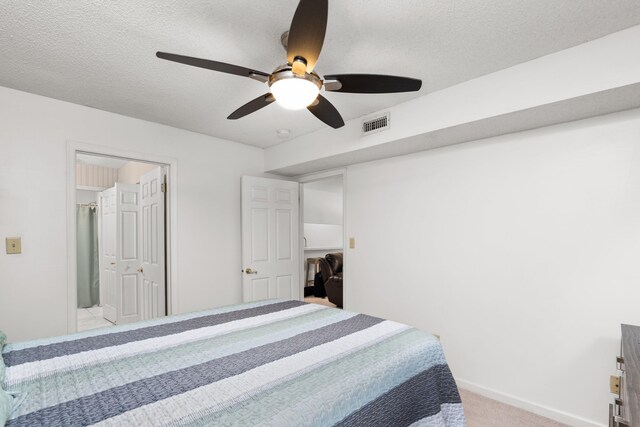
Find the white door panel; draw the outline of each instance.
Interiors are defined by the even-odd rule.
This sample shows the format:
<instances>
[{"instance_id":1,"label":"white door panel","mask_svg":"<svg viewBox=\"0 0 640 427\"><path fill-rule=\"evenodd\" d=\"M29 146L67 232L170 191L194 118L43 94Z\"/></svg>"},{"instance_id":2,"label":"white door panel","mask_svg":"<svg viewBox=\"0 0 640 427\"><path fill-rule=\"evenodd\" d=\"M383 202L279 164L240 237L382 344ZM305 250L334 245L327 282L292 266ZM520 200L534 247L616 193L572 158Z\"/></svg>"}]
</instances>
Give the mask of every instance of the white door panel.
<instances>
[{"instance_id":1,"label":"white door panel","mask_svg":"<svg viewBox=\"0 0 640 427\"><path fill-rule=\"evenodd\" d=\"M140 207L139 186L135 184L116 183L115 188L116 192L117 234L115 245L117 259L116 268L117 272L116 297L118 305L116 324L124 324L142 320L141 311L141 302L142 286L138 272L139 264L139 213Z\"/></svg>"},{"instance_id":2,"label":"white door panel","mask_svg":"<svg viewBox=\"0 0 640 427\"><path fill-rule=\"evenodd\" d=\"M100 282L102 299L101 304L103 308L103 317L109 321L115 323L117 319L116 274L116 269L117 261L115 247L115 242L117 233L116 224L116 196L115 187L103 191L99 194L101 223L100 244Z\"/></svg>"},{"instance_id":3,"label":"white door panel","mask_svg":"<svg viewBox=\"0 0 640 427\"><path fill-rule=\"evenodd\" d=\"M254 177L242 177L242 233L243 295L244 301L253 301L271 298L292 299L300 299L298 254L299 238L299 212L298 183L294 182Z\"/></svg>"},{"instance_id":4,"label":"white door panel","mask_svg":"<svg viewBox=\"0 0 640 427\"><path fill-rule=\"evenodd\" d=\"M100 192L97 196L97 220L98 228L97 232L98 236L98 255L99 277L99 305L103 306L106 299L105 287L106 280L105 263L102 244L104 238L102 234L103 232L103 206L102 193Z\"/></svg>"},{"instance_id":5,"label":"white door panel","mask_svg":"<svg viewBox=\"0 0 640 427\"><path fill-rule=\"evenodd\" d=\"M145 320L166 315L165 265L164 252L165 245L164 234L165 195L162 191L162 186L164 174L162 168L159 167L140 177L141 195L141 209L142 217L141 232L142 254L141 260L143 287L142 298L143 316Z\"/></svg>"}]
</instances>

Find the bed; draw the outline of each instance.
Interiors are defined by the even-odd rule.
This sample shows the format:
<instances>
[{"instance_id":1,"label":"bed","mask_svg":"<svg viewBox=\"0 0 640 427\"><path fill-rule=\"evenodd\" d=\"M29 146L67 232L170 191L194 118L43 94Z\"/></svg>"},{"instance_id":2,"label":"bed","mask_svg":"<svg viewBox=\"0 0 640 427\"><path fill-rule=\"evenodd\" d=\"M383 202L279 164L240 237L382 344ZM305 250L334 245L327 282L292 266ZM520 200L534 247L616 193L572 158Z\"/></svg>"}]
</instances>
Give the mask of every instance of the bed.
<instances>
[{"instance_id":1,"label":"bed","mask_svg":"<svg viewBox=\"0 0 640 427\"><path fill-rule=\"evenodd\" d=\"M142 425L199 426L203 425L272 426L466 426L459 394L439 343L433 336L399 323L370 316L297 301L268 300L34 341L6 344L1 352L5 367L2 393L10 405L7 426Z\"/></svg>"}]
</instances>

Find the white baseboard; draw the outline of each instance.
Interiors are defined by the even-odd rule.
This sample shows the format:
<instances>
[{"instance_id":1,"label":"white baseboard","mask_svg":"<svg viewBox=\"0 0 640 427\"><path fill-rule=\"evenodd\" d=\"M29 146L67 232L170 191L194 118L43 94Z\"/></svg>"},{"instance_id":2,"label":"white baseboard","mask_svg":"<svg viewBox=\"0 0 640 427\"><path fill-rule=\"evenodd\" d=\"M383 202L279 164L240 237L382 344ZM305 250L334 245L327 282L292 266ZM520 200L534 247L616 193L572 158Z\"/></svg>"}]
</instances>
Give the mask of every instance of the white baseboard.
<instances>
[{"instance_id":1,"label":"white baseboard","mask_svg":"<svg viewBox=\"0 0 640 427\"><path fill-rule=\"evenodd\" d=\"M536 414L575 427L603 427L605 425L578 416L541 405L495 390L461 379L455 378L457 385L461 388L483 396Z\"/></svg>"}]
</instances>

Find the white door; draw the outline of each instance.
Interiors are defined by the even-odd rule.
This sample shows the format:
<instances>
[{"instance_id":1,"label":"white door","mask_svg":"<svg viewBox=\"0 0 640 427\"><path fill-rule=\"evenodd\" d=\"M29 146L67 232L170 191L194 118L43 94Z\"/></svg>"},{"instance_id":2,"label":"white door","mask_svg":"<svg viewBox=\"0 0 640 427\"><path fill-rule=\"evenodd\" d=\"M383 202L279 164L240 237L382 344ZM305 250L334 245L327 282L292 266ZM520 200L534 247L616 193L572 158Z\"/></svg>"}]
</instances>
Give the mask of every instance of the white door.
<instances>
[{"instance_id":1,"label":"white door","mask_svg":"<svg viewBox=\"0 0 640 427\"><path fill-rule=\"evenodd\" d=\"M242 180L242 253L243 297L244 301L253 301L272 298L291 299L300 299L299 274L299 184L295 182L244 176Z\"/></svg>"},{"instance_id":2,"label":"white door","mask_svg":"<svg viewBox=\"0 0 640 427\"><path fill-rule=\"evenodd\" d=\"M99 306L103 306L106 297L105 290L105 286L102 284L105 283L106 279L104 272L105 266L105 262L103 254L103 248L101 247L103 240L102 232L103 232L102 228L103 214L102 215L103 206L102 193L98 193L96 200L98 206L97 211L97 227L98 249L99 278Z\"/></svg>"},{"instance_id":3,"label":"white door","mask_svg":"<svg viewBox=\"0 0 640 427\"><path fill-rule=\"evenodd\" d=\"M165 304L166 295L165 284L165 194L162 187L164 174L161 167L159 167L140 177L141 205L141 240L142 246L141 250L142 282L143 289L142 294L142 311L144 320L166 315Z\"/></svg>"},{"instance_id":4,"label":"white door","mask_svg":"<svg viewBox=\"0 0 640 427\"><path fill-rule=\"evenodd\" d=\"M116 197L117 232L116 243L116 285L117 311L116 324L124 324L142 320L141 313L141 298L142 290L139 269L140 265L139 256L139 215L140 205L139 186L135 184L115 183Z\"/></svg>"},{"instance_id":5,"label":"white door","mask_svg":"<svg viewBox=\"0 0 640 427\"><path fill-rule=\"evenodd\" d=\"M99 248L101 303L103 310L103 317L110 322L115 323L117 318L116 275L116 267L117 263L116 252L116 192L115 187L103 191L99 195L99 200L100 220L101 228L99 238L100 247Z\"/></svg>"}]
</instances>

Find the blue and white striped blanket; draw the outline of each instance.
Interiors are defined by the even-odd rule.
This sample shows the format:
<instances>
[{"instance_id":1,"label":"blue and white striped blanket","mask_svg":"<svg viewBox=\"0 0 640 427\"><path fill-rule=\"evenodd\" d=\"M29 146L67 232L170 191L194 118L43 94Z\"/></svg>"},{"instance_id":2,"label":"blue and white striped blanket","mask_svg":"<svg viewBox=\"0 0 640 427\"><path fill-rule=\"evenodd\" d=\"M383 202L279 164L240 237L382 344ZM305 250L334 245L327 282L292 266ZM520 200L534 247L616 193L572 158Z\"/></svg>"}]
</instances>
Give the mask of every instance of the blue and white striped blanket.
<instances>
[{"instance_id":1,"label":"blue and white striped blanket","mask_svg":"<svg viewBox=\"0 0 640 427\"><path fill-rule=\"evenodd\" d=\"M460 397L438 341L432 336L402 324L369 316L296 301L270 300L52 338L5 345L2 354L7 367L3 388L16 397L7 426L142 425L291 426L465 426Z\"/></svg>"}]
</instances>

